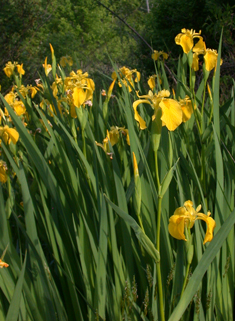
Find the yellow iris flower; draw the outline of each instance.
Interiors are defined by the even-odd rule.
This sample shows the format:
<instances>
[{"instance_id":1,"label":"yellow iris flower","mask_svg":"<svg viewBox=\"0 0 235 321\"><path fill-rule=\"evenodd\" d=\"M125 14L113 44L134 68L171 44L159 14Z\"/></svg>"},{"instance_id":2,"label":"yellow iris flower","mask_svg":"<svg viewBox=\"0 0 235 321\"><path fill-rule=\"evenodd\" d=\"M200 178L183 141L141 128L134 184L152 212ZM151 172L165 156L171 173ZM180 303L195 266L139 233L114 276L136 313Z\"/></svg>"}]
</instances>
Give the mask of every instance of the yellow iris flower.
<instances>
[{"instance_id":1,"label":"yellow iris flower","mask_svg":"<svg viewBox=\"0 0 235 321\"><path fill-rule=\"evenodd\" d=\"M160 58L161 55L163 57L163 61L164 60L168 59L169 55L163 51L158 51L154 50L154 51L151 57L152 57L152 59L156 61L157 60Z\"/></svg>"},{"instance_id":2,"label":"yellow iris flower","mask_svg":"<svg viewBox=\"0 0 235 321\"><path fill-rule=\"evenodd\" d=\"M23 64L19 65L18 63L17 68L17 70L20 75L24 75L25 74L25 70L23 68Z\"/></svg>"},{"instance_id":3,"label":"yellow iris flower","mask_svg":"<svg viewBox=\"0 0 235 321\"><path fill-rule=\"evenodd\" d=\"M5 144L10 144L11 140L13 143L14 144L16 144L19 138L19 133L13 128L9 128L9 126L5 125L4 127L0 126L0 138L1 136Z\"/></svg>"},{"instance_id":4,"label":"yellow iris flower","mask_svg":"<svg viewBox=\"0 0 235 321\"><path fill-rule=\"evenodd\" d=\"M3 69L5 73L7 76L8 77L10 78L12 75L14 71L14 69L17 63L15 62L13 63L9 61L6 65L4 69Z\"/></svg>"},{"instance_id":5,"label":"yellow iris flower","mask_svg":"<svg viewBox=\"0 0 235 321\"><path fill-rule=\"evenodd\" d=\"M201 51L201 46L205 46L204 45L202 42L202 37L200 36L201 32L200 30L199 33L196 33L195 30L191 29L192 30L186 29L185 28L181 30L181 34L180 32L175 38L175 41L177 45L181 45L182 48L185 53L188 54L193 47L194 46L194 42L193 39L195 38L199 38L199 42L195 45L198 50L197 46L198 47L199 47Z\"/></svg>"},{"instance_id":6,"label":"yellow iris flower","mask_svg":"<svg viewBox=\"0 0 235 321\"><path fill-rule=\"evenodd\" d=\"M204 56L205 66L205 67L207 71L211 71L214 67L216 69L218 54L216 50L210 49L206 49L206 52ZM220 61L220 65L222 65L222 58Z\"/></svg>"},{"instance_id":7,"label":"yellow iris flower","mask_svg":"<svg viewBox=\"0 0 235 321\"><path fill-rule=\"evenodd\" d=\"M213 218L210 217L211 213L208 211L207 215L202 213L200 213L201 207L201 205L198 206L196 210L193 207L193 202L189 200L185 202L183 207L180 207L175 210L174 214L170 217L169 221L168 230L171 235L172 236L177 239L187 241L185 235L184 230L185 232L185 228L192 228L196 220L200 219L201 220L205 221L207 225L207 229L203 244L207 243L205 242L210 242L213 238L213 232L216 225L216 223Z\"/></svg>"},{"instance_id":8,"label":"yellow iris flower","mask_svg":"<svg viewBox=\"0 0 235 321\"><path fill-rule=\"evenodd\" d=\"M122 79L122 82L128 89L130 93L132 91L132 87L134 87L134 82L139 82L141 77L141 74L135 69L131 70L128 68L124 66L118 70L118 73L121 79ZM116 80L117 79L117 75L116 72L113 72L111 76L112 78L112 79ZM120 81L118 81L119 88L120 87L122 87L122 85ZM134 80L133 82L133 78L134 76ZM135 77L134 75L135 73Z\"/></svg>"},{"instance_id":9,"label":"yellow iris flower","mask_svg":"<svg viewBox=\"0 0 235 321\"><path fill-rule=\"evenodd\" d=\"M149 91L148 95L140 96L138 98L144 98L138 100L133 103L134 114L135 120L139 122L140 129L146 129L146 123L143 119L139 114L137 110L137 106L142 103L147 103L151 105L154 110L154 114L151 120L155 119L160 107L162 113L161 118L162 122L162 126L167 126L168 130L173 131L182 123L183 119L183 112L181 106L179 102L173 99L166 98L170 96L170 92L167 90L162 90L157 94L153 94L153 92Z\"/></svg>"},{"instance_id":10,"label":"yellow iris flower","mask_svg":"<svg viewBox=\"0 0 235 321\"><path fill-rule=\"evenodd\" d=\"M73 61L71 57L69 56L65 56L61 57L60 61L60 65L63 67L67 66L66 65L67 63L70 67L71 66L73 65Z\"/></svg>"},{"instance_id":11,"label":"yellow iris flower","mask_svg":"<svg viewBox=\"0 0 235 321\"><path fill-rule=\"evenodd\" d=\"M107 134L106 138L103 139L103 144L96 142L96 145L101 147L106 153L109 153L110 151L108 142L110 141L111 145L113 146L118 143L120 137L120 133L124 136L125 136L127 144L130 146L130 142L129 133L128 129L125 129L125 127L112 126L110 129L110 131L107 130Z\"/></svg>"}]
</instances>

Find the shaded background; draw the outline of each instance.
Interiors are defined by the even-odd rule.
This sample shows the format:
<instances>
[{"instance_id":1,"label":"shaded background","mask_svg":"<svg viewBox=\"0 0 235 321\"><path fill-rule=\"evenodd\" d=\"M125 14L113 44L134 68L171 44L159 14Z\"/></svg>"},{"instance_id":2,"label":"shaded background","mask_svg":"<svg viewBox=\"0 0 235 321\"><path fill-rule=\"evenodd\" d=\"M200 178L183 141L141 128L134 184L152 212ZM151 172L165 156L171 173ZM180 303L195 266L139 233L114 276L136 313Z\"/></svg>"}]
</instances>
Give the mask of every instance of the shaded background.
<instances>
[{"instance_id":1,"label":"shaded background","mask_svg":"<svg viewBox=\"0 0 235 321\"><path fill-rule=\"evenodd\" d=\"M145 74L150 75L153 71L153 67L150 50L140 38L113 14L100 5L99 1L93 0L15 0L5 1L1 0L0 23L0 83L4 95L12 85L10 79L6 79L2 69L8 61L16 61L23 64L26 71L24 82L34 84L34 79L38 78L38 72L42 71L42 64L47 56L50 64L50 55L49 42L53 47L59 63L60 56L71 55L75 63L73 69L81 68L89 73L102 88L102 74L110 75L112 68L110 58L120 66L126 65L131 68L136 68ZM183 28L201 30L208 48L217 49L222 26L224 28L223 45L223 50L222 54L224 62L221 72L223 83L231 82L231 78L235 76L235 6L233 0L222 1L214 0L170 0L166 1L162 0L102 0L101 2L108 7L130 25L156 50L163 50L170 53L169 66L173 67L175 59L182 53L181 47L175 45L174 38Z\"/></svg>"}]
</instances>

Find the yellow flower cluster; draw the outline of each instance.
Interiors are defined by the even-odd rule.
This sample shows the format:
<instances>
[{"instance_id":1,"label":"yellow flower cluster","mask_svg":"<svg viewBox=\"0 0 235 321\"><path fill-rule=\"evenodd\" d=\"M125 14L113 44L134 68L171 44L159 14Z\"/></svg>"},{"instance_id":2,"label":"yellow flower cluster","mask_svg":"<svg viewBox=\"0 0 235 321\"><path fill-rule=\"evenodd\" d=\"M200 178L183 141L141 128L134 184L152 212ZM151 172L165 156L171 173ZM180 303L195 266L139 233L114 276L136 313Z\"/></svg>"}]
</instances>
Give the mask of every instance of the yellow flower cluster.
<instances>
[{"instance_id":1,"label":"yellow flower cluster","mask_svg":"<svg viewBox=\"0 0 235 321\"><path fill-rule=\"evenodd\" d=\"M196 210L193 207L193 201L189 200L185 202L183 207L180 207L176 209L173 215L169 219L169 223L168 228L169 232L174 238L187 241L186 237L185 236L185 228L191 229L193 227L196 220L201 220L205 221L207 225L207 229L203 244L207 243L205 242L210 242L213 238L213 232L216 225L216 223L213 218L210 217L211 213L208 211L207 215L202 213L200 213L201 207L201 205L198 206Z\"/></svg>"},{"instance_id":2,"label":"yellow flower cluster","mask_svg":"<svg viewBox=\"0 0 235 321\"><path fill-rule=\"evenodd\" d=\"M122 86L122 82L128 89L130 93L134 87L134 82L139 82L141 77L141 74L135 69L131 70L128 68L124 66L118 70L118 74L121 79L121 83L119 80L118 82L118 84L121 88ZM116 80L118 77L116 72L113 72L111 78L112 76L112 79Z\"/></svg>"},{"instance_id":3,"label":"yellow flower cluster","mask_svg":"<svg viewBox=\"0 0 235 321\"><path fill-rule=\"evenodd\" d=\"M14 110L17 115L20 116L26 113L26 109L22 101L19 97L17 92L16 89L18 89L21 94L25 99L27 95L30 95L32 99L33 98L34 98L38 90L37 88L32 86L33 85L27 85L26 87L23 85L22 84L20 88L14 87L12 89L9 93L4 96L4 97L7 102ZM9 116L7 111L5 107L5 115L8 116Z\"/></svg>"},{"instance_id":4,"label":"yellow flower cluster","mask_svg":"<svg viewBox=\"0 0 235 321\"><path fill-rule=\"evenodd\" d=\"M207 71L210 71L215 68L216 69L218 54L216 50L210 49L206 49L206 45L201 35L201 31L200 30L198 34L193 30L185 29L185 28L181 30L181 32L175 37L175 41L177 45L181 45L182 49L183 49L184 53L188 54L192 49L193 53L193 58L192 67L195 71L199 70L199 55L204 55L205 67ZM194 38L199 38L198 42L194 45ZM222 58L220 61L220 66L222 63Z\"/></svg>"},{"instance_id":5,"label":"yellow flower cluster","mask_svg":"<svg viewBox=\"0 0 235 321\"><path fill-rule=\"evenodd\" d=\"M70 114L72 118L76 118L77 116L75 108L79 108L85 105L92 105L93 94L95 87L94 81L90 78L88 78L88 73L83 73L82 70L77 70L77 72L72 71L69 76L62 80L62 78L57 76L51 87L53 92L53 96L56 98L60 112L62 111L62 102L67 103L71 111L65 111ZM49 105L51 110L55 112L53 106L46 100L43 101L47 106ZM41 108L43 103L42 101Z\"/></svg>"}]
</instances>

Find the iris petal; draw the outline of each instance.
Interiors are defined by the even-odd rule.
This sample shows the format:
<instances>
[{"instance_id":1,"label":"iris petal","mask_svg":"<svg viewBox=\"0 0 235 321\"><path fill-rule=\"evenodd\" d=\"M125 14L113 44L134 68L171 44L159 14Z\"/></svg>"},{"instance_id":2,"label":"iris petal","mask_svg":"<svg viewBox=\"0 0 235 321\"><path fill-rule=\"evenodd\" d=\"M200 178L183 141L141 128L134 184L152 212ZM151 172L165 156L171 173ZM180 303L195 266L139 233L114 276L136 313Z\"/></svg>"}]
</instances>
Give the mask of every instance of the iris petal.
<instances>
[{"instance_id":1,"label":"iris petal","mask_svg":"<svg viewBox=\"0 0 235 321\"><path fill-rule=\"evenodd\" d=\"M162 111L162 115L161 119L163 123L168 129L168 130L173 131L182 123L182 119L183 115L182 109L179 103L176 101L172 99L162 99L162 100L159 105L161 107Z\"/></svg>"},{"instance_id":2,"label":"iris petal","mask_svg":"<svg viewBox=\"0 0 235 321\"><path fill-rule=\"evenodd\" d=\"M139 114L137 110L137 106L142 103L146 103L150 104L151 103L147 100L138 100L133 103L134 115L135 120L139 122L140 128L140 129L144 130L143 129L147 128L146 123L143 119Z\"/></svg>"},{"instance_id":3,"label":"iris petal","mask_svg":"<svg viewBox=\"0 0 235 321\"><path fill-rule=\"evenodd\" d=\"M171 235L172 236L177 239L181 240L185 240L186 242L186 238L184 232L185 223L184 220L185 220L184 216L176 215L174 215L170 217L169 221L168 230Z\"/></svg>"}]
</instances>

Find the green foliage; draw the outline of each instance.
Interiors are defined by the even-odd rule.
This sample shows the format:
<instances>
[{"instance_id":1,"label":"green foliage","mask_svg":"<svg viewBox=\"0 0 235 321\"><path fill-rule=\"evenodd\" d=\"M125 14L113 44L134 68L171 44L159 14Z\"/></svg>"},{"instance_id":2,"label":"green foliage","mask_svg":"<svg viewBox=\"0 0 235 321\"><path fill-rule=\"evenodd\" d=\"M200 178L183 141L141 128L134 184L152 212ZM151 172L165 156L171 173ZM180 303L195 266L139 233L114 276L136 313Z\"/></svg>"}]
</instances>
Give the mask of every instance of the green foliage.
<instances>
[{"instance_id":1,"label":"green foliage","mask_svg":"<svg viewBox=\"0 0 235 321\"><path fill-rule=\"evenodd\" d=\"M58 57L69 55L73 57L77 64L77 68L89 68L90 72L98 70L103 73L111 69L110 57L121 64L133 64L136 60L137 43L126 26L97 2L92 0L87 1L63 0L40 1L38 0L30 1L12 0L2 5L0 16L0 26L2 33L0 41L1 50L0 59L1 70L8 61L18 61L18 63L24 63L29 79L24 79L29 82L33 82L38 76L37 71L42 72L42 63L49 54L49 42L53 45ZM131 2L125 1L114 1L104 0L103 4L107 6L118 14L126 21L130 23L138 32L142 29L144 13L139 9L141 1L137 0ZM7 81L1 82L4 92L10 87L11 83ZM2 69L0 75L1 79L4 79Z\"/></svg>"}]
</instances>

